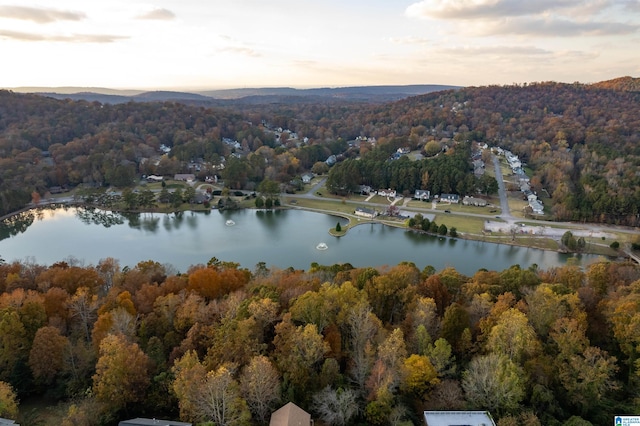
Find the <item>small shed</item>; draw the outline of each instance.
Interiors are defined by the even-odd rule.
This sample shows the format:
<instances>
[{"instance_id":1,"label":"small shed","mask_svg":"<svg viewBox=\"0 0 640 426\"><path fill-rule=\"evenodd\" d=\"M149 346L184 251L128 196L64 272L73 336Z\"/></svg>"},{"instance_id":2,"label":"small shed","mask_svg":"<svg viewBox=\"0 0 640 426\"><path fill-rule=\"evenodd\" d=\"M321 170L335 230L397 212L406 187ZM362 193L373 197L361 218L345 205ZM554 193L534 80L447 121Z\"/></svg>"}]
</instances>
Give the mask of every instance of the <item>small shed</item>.
<instances>
[{"instance_id":1,"label":"small shed","mask_svg":"<svg viewBox=\"0 0 640 426\"><path fill-rule=\"evenodd\" d=\"M312 423L310 414L290 401L289 403L272 413L269 426L311 426Z\"/></svg>"}]
</instances>

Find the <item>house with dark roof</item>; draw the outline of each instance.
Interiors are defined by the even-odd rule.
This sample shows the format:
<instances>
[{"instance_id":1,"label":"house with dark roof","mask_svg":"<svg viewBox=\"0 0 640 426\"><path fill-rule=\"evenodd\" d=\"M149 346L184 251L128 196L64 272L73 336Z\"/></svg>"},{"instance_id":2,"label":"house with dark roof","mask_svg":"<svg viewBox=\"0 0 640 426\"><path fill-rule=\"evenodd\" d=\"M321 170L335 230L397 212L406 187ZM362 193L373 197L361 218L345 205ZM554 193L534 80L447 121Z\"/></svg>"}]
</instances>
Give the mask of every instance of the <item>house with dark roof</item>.
<instances>
[{"instance_id":1,"label":"house with dark roof","mask_svg":"<svg viewBox=\"0 0 640 426\"><path fill-rule=\"evenodd\" d=\"M289 403L272 413L269 426L309 426L313 425L310 414L290 401Z\"/></svg>"},{"instance_id":2,"label":"house with dark roof","mask_svg":"<svg viewBox=\"0 0 640 426\"><path fill-rule=\"evenodd\" d=\"M377 214L375 210L362 207L357 207L355 210L355 215L358 216L367 218L371 219L376 217Z\"/></svg>"}]
</instances>

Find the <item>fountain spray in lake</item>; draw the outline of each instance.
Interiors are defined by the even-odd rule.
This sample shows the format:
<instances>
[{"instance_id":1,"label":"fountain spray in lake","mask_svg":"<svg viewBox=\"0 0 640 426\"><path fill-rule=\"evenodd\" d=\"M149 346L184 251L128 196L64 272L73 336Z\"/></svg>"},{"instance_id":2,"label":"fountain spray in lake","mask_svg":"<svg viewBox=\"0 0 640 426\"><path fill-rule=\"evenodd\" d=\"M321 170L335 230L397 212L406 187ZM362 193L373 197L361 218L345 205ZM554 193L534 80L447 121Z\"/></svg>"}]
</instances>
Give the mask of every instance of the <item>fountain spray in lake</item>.
<instances>
[{"instance_id":1,"label":"fountain spray in lake","mask_svg":"<svg viewBox=\"0 0 640 426\"><path fill-rule=\"evenodd\" d=\"M317 250L327 250L328 248L327 244L323 242L320 242L316 247Z\"/></svg>"},{"instance_id":2,"label":"fountain spray in lake","mask_svg":"<svg viewBox=\"0 0 640 426\"><path fill-rule=\"evenodd\" d=\"M232 220L227 220L225 223L226 226L234 226L236 223Z\"/></svg>"}]
</instances>

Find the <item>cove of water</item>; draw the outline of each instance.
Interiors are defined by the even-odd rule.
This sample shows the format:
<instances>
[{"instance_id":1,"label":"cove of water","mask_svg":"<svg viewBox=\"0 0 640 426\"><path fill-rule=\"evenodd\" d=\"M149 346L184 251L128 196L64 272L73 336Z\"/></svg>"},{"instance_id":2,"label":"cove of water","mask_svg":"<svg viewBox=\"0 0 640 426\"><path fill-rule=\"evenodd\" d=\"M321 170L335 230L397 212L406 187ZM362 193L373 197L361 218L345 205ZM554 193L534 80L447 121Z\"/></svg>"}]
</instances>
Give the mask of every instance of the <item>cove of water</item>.
<instances>
[{"instance_id":1,"label":"cove of water","mask_svg":"<svg viewBox=\"0 0 640 426\"><path fill-rule=\"evenodd\" d=\"M199 213L187 212L176 214L143 213L130 215L80 208L58 208L29 211L4 222L0 229L0 255L6 262L30 260L46 265L69 259L75 259L86 265L98 263L101 259L112 257L119 260L121 266L134 266L141 261L151 260L172 265L180 272L185 272L191 265L204 264L214 256L222 261L236 262L251 270L261 261L268 267L308 269L313 262L323 265L349 262L355 267L393 265L406 261L413 262L420 270L429 264L439 270L451 266L463 274L472 275L482 268L500 271L517 264L526 269L536 263L541 270L564 265L570 257L582 265L598 259L595 255L574 256L536 249L426 235L378 224L359 225L349 230L345 236L335 238L327 233L340 222L343 227L348 223L345 219L325 214L296 210L263 211L249 210ZM317 249L320 243L326 243L326 250Z\"/></svg>"}]
</instances>

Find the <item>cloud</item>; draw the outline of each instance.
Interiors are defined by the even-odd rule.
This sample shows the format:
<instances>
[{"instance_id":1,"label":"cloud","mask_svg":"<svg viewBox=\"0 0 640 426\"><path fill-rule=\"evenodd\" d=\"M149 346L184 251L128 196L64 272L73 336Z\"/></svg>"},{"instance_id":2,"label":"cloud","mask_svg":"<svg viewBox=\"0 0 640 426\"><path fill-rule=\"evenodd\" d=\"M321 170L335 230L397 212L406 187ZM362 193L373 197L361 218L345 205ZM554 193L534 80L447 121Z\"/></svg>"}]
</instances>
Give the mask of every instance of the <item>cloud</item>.
<instances>
[{"instance_id":1,"label":"cloud","mask_svg":"<svg viewBox=\"0 0 640 426\"><path fill-rule=\"evenodd\" d=\"M480 27L480 32L484 35L510 34L525 35L532 35L540 37L561 37L594 36L625 35L635 33L640 29L640 25L612 22L599 22L595 21L585 22L577 22L564 19L540 19L534 18L530 19L523 18L519 19L510 19L486 23L486 24Z\"/></svg>"},{"instance_id":2,"label":"cloud","mask_svg":"<svg viewBox=\"0 0 640 426\"><path fill-rule=\"evenodd\" d=\"M52 35L29 33L5 30L0 30L0 38L6 38L14 40L32 42L56 42L79 43L111 43L128 38L130 37L124 36L97 34L83 34L61 35Z\"/></svg>"},{"instance_id":3,"label":"cloud","mask_svg":"<svg viewBox=\"0 0 640 426\"><path fill-rule=\"evenodd\" d=\"M263 55L262 54L253 49L245 47L232 46L226 47L217 50L220 52L228 52L242 55L250 57L260 57Z\"/></svg>"},{"instance_id":4,"label":"cloud","mask_svg":"<svg viewBox=\"0 0 640 426\"><path fill-rule=\"evenodd\" d=\"M86 15L81 12L66 11L46 8L38 8L18 6L0 6L0 18L4 18L31 21L41 24L44 24L59 21L78 21L86 19Z\"/></svg>"},{"instance_id":5,"label":"cloud","mask_svg":"<svg viewBox=\"0 0 640 426\"><path fill-rule=\"evenodd\" d=\"M426 38L420 37L406 36L408 37L393 37L389 40L394 44L407 45L426 45L430 44L430 40Z\"/></svg>"},{"instance_id":6,"label":"cloud","mask_svg":"<svg viewBox=\"0 0 640 426\"><path fill-rule=\"evenodd\" d=\"M606 13L621 8L628 10L640 7L637 0L633 3L627 0L537 0L533 1L515 0L423 0L410 5L406 10L406 15L413 18L456 21L460 24L457 30L482 36L501 35L530 35L544 37L564 37L625 35L637 32L640 28L638 24L607 19L602 16L613 16Z\"/></svg>"},{"instance_id":7,"label":"cloud","mask_svg":"<svg viewBox=\"0 0 640 426\"><path fill-rule=\"evenodd\" d=\"M146 20L166 20L166 21L175 19L176 15L171 11L167 9L156 9L138 16L137 15L137 19Z\"/></svg>"},{"instance_id":8,"label":"cloud","mask_svg":"<svg viewBox=\"0 0 640 426\"><path fill-rule=\"evenodd\" d=\"M479 46L475 47L457 47L445 49L440 49L439 52L449 55L461 55L484 56L528 56L553 55L552 51L531 46Z\"/></svg>"},{"instance_id":9,"label":"cloud","mask_svg":"<svg viewBox=\"0 0 640 426\"><path fill-rule=\"evenodd\" d=\"M541 14L555 10L583 5L585 1L577 0L537 0L533 1L513 0L422 0L407 7L406 12L407 16L415 18L458 19L498 18Z\"/></svg>"}]
</instances>

